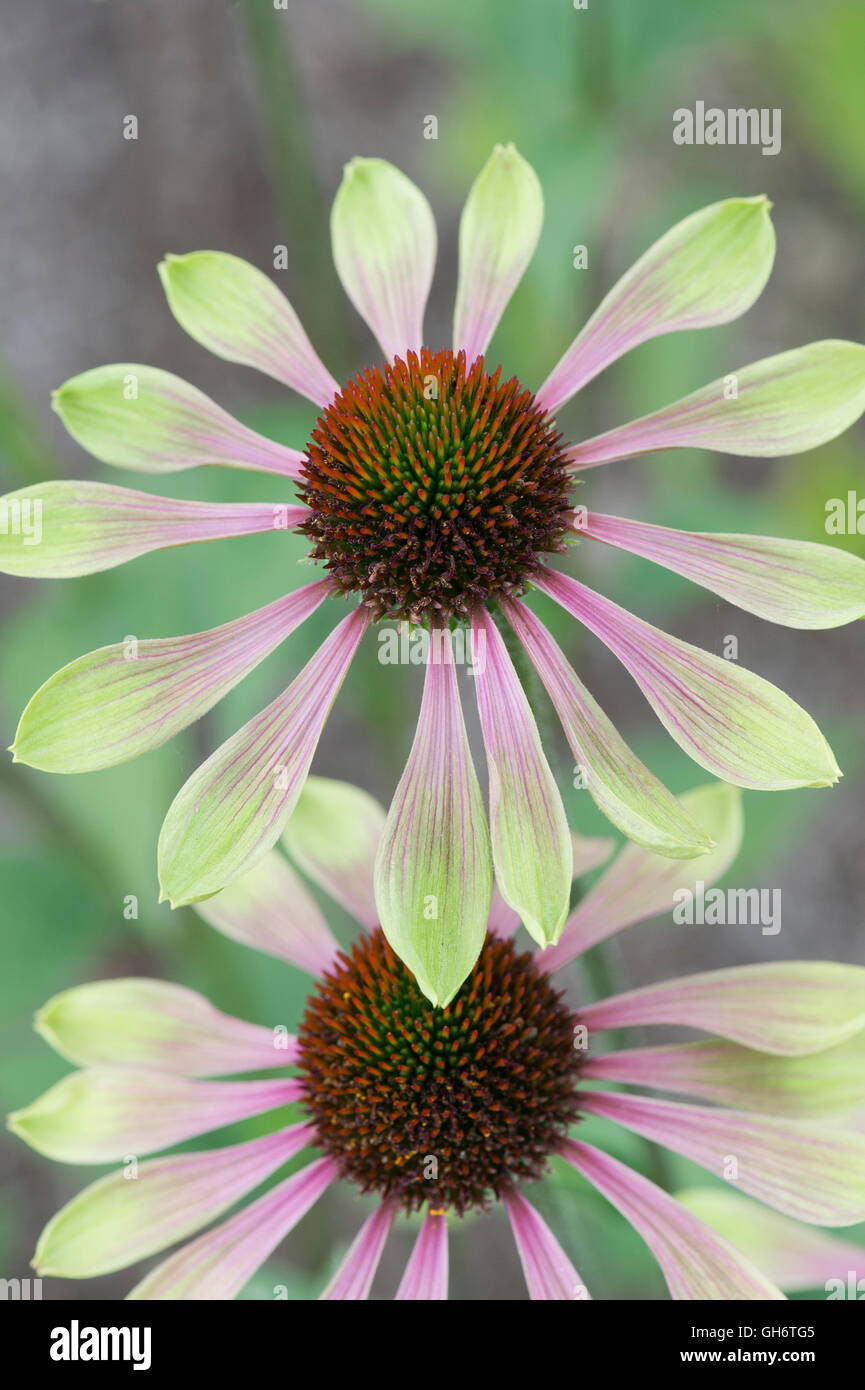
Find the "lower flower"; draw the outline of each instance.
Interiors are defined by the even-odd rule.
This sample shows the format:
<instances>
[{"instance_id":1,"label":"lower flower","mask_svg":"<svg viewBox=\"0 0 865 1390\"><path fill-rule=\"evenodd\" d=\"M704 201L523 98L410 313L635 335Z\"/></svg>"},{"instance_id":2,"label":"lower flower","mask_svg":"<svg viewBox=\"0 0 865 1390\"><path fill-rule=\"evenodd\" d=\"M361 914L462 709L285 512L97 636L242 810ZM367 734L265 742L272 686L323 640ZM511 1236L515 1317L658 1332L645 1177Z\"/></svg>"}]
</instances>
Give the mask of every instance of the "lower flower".
<instances>
[{"instance_id":1,"label":"lower flower","mask_svg":"<svg viewBox=\"0 0 865 1390\"><path fill-rule=\"evenodd\" d=\"M848 1120L865 1105L865 968L825 962L784 962L715 971L660 983L571 1009L551 977L588 947L665 909L698 872L704 885L727 869L742 835L737 793L719 784L689 794L683 807L710 822L718 847L694 869L632 845L621 851L572 913L556 947L524 953L513 944L517 915L496 898L480 959L447 1008L433 1008L374 922L373 863L383 811L357 790L312 778L287 845L302 870L363 920L368 930L348 951L340 950L320 911L285 856L275 850L249 875L197 908L226 935L292 962L315 977L297 1036L229 1018L191 990L153 980L111 980L68 990L45 1005L36 1027L63 1055L82 1065L9 1123L36 1150L65 1162L124 1162L126 1168L92 1184L48 1222L34 1260L40 1274L87 1278L123 1268L180 1244L130 1292L133 1299L219 1300L233 1298L328 1187L340 1179L379 1199L321 1297L367 1299L394 1220L422 1211L420 1230L395 1297L403 1300L447 1298L449 1220L504 1205L531 1299L590 1298L571 1259L520 1188L543 1178L554 1158L571 1165L631 1223L655 1255L674 1299L778 1299L789 1268L791 1288L855 1248L794 1225L843 1226L865 1220L865 1137ZM676 1198L581 1136L580 1120L590 1116L612 1122L693 1161L775 1211L759 1209L760 1264L746 1238L721 1234L726 1224L748 1231L747 1201L720 1185ZM140 1162L139 1158L291 1103L302 1106L304 1119L245 1142ZM595 1048L613 1029L676 1024L714 1036L703 1041L604 1052ZM573 839L580 874L607 857L610 842ZM702 1104L626 1093L621 1085L691 1096ZM319 1155L286 1178L280 1171L305 1148ZM275 1079L199 1079L278 1071ZM221 1219L260 1188L263 1194Z\"/></svg>"}]
</instances>

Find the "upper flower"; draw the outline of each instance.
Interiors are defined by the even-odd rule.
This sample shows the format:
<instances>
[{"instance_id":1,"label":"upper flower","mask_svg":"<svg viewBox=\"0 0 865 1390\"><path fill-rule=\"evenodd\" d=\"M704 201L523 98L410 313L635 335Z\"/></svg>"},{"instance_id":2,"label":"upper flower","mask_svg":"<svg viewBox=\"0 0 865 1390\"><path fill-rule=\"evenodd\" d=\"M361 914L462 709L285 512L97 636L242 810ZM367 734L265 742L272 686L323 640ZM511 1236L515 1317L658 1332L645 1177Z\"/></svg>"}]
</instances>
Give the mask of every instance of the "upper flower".
<instances>
[{"instance_id":1,"label":"upper flower","mask_svg":"<svg viewBox=\"0 0 865 1390\"><path fill-rule=\"evenodd\" d=\"M87 371L59 388L54 405L72 435L99 459L119 467L166 473L203 464L262 470L297 484L301 501L231 504L178 501L95 482L55 482L24 489L1 501L0 565L19 575L71 576L105 569L157 548L282 528L308 536L326 577L209 632L100 648L48 679L24 711L13 749L17 761L65 773L106 767L156 747L205 713L328 598L350 596L356 604L285 690L208 759L176 795L159 839L162 892L175 904L202 900L248 872L277 841L296 805L332 704L367 626L382 617L421 623L431 644L417 734L382 837L376 873L377 913L388 941L437 1005L452 1000L481 950L494 881L542 947L557 942L568 911L572 861L568 817L503 632L525 651L547 689L588 792L614 824L639 845L675 859L708 853L712 838L629 749L522 596L536 588L567 610L615 652L673 738L710 774L739 786L768 789L832 785L840 774L831 750L808 713L760 676L660 631L548 563L570 541L585 539L637 553L774 622L805 628L831 627L865 615L865 561L833 547L767 537L678 531L576 507L568 493L590 466L659 449L697 447L766 457L814 448L847 428L865 410L865 347L841 341L823 341L743 367L642 419L569 446L554 418L560 407L617 357L658 334L727 323L752 305L769 275L776 247L766 198L732 198L695 212L662 236L611 291L535 393L493 365L488 350L494 329L538 242L543 208L537 176L512 147L496 149L469 193L459 229L459 271L452 348L432 349L424 344L423 320L437 249L428 201L402 173L379 159L352 160L333 205L332 236L336 268L350 298L379 340L384 360L341 387L322 364L289 303L266 275L233 256L211 251L168 257L159 269L172 311L191 335L220 356L260 369L308 397L320 411L304 452L286 448L239 424L195 388L154 368L125 363ZM489 773L489 823L470 755L455 670L454 635L470 625L472 667ZM39 509L39 535L21 519Z\"/></svg>"}]
</instances>

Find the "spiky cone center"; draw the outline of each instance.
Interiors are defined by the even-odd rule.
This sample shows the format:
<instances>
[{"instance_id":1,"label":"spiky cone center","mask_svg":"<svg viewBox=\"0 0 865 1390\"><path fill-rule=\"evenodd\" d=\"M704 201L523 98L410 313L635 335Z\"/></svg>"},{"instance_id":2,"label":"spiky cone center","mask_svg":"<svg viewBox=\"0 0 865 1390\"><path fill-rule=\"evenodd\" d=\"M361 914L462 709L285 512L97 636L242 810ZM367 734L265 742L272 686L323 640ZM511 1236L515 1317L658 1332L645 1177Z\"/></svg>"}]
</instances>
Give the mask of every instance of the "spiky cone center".
<instances>
[{"instance_id":1,"label":"spiky cone center","mask_svg":"<svg viewBox=\"0 0 865 1390\"><path fill-rule=\"evenodd\" d=\"M360 373L327 405L313 432L302 473L301 495L312 513L301 529L313 541L312 556L323 561L341 591L360 594L376 616L418 621L466 619L475 603L520 594L546 554L563 550L570 481L561 437L532 394L514 378L502 382L500 369L489 375L480 356L468 370L464 353L422 351Z\"/></svg>"},{"instance_id":2,"label":"spiky cone center","mask_svg":"<svg viewBox=\"0 0 865 1390\"><path fill-rule=\"evenodd\" d=\"M462 1214L471 1209L485 1209L512 1185L542 1177L551 1152L578 1114L577 1085L582 1055L575 1048L576 1018L536 967L531 953L519 953L510 941L489 937L473 970L448 1008L434 1009L378 929L341 954L310 998L298 1035L304 1102L316 1125L318 1146L337 1160L343 1177L363 1189L397 1201L409 1212L423 1206Z\"/></svg>"}]
</instances>

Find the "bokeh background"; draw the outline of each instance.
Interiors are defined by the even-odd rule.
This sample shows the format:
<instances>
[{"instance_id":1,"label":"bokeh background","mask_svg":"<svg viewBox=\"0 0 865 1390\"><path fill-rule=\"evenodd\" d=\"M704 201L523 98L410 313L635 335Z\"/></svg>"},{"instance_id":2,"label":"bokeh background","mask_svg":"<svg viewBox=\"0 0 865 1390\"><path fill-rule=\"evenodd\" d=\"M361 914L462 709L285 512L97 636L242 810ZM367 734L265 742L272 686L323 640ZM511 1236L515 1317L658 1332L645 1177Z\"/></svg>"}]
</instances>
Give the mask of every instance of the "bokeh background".
<instances>
[{"instance_id":1,"label":"bokeh background","mask_svg":"<svg viewBox=\"0 0 865 1390\"><path fill-rule=\"evenodd\" d=\"M355 154L386 156L424 187L439 218L441 256L426 325L431 346L449 342L460 203L494 143L512 140L541 174L548 212L539 251L495 338L490 352L528 385L538 385L600 297L656 236L685 214L720 197L765 192L773 199L779 252L768 290L744 319L723 329L657 339L612 367L561 414L565 430L584 437L680 396L736 365L819 338L865 336L865 133L861 97L865 12L860 0L592 0L584 13L563 0L293 0L277 11L270 0L47 0L4 8L0 29L0 491L75 474L126 482L82 454L49 411L49 390L82 369L112 360L149 362L185 376L255 428L302 448L315 412L267 379L217 360L184 336L166 308L154 267L165 252L217 247L274 272L337 377L376 360L376 347L342 295L330 258L326 218L344 163ZM95 978L146 973L201 988L221 1009L267 1024L297 1024L305 987L301 977L217 936L189 911L157 906L154 844L168 802L198 762L288 682L316 645L329 618L319 613L198 726L148 758L98 775L56 779L0 760L0 961L0 1083L4 1111L24 1104L69 1069L31 1031L32 1012L56 990ZM779 684L815 714L847 774L836 791L746 796L747 845L728 882L783 890L783 932L766 938L755 927L675 928L669 919L643 925L613 945L610 967L623 987L712 966L796 956L862 960L864 887L861 629L805 634L762 624L658 568L587 543L574 559L581 576L653 622L718 653L726 636L738 637L740 661ZM119 639L194 632L241 614L308 580L297 541L276 534L152 554L118 570L66 583L5 581L0 589L0 735L9 744L26 698L56 669L82 652ZM862 487L862 427L802 458L749 462L681 452L608 466L588 475L590 506L671 525L824 539L825 501ZM371 640L344 687L316 757L315 771L361 783L387 802L410 744L417 706L416 672L377 665ZM562 1170L536 1197L597 1298L665 1298L661 1277L625 1222ZM8 1138L0 1193L0 1275L22 1277L44 1220L98 1171L61 1169ZM542 604L591 688L645 761L677 791L705 779L668 740L620 666ZM365 1205L343 1186L326 1195L244 1295L314 1298L350 1239ZM517 1299L525 1295L505 1220L493 1214L452 1231L452 1297ZM782 108L783 152L768 158L755 147L675 147L672 112L701 98L707 105ZM193 497L279 500L269 479L215 471L128 480L135 487ZM129 1275L78 1284L46 1280L44 1297L122 1298ZM585 792L572 790L564 741L558 750L571 822L591 834L604 830ZM375 1294L390 1298L414 1233L403 1223L390 1241ZM609 1128L601 1142L645 1168L646 1148ZM674 1159L666 1171L673 1187L705 1178ZM573 970L573 999L591 995L593 974ZM275 246L289 247L288 270L272 271ZM588 269L573 269L574 245L588 246ZM127 114L139 118L138 140L122 138ZM139 899L138 920L123 920L128 894ZM423 138L428 115L438 118L438 139Z\"/></svg>"}]
</instances>

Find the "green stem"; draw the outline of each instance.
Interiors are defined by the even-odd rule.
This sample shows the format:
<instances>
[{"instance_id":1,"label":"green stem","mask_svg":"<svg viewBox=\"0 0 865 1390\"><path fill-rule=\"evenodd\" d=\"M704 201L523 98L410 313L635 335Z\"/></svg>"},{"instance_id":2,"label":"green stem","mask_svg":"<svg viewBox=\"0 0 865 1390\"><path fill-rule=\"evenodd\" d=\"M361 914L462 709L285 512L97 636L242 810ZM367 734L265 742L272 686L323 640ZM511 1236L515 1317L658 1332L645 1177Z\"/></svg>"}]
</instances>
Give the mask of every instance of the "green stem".
<instances>
[{"instance_id":1,"label":"green stem","mask_svg":"<svg viewBox=\"0 0 865 1390\"><path fill-rule=\"evenodd\" d=\"M259 89L274 169L277 196L292 251L304 272L297 288L302 317L315 318L315 336L340 376L347 368L346 345L350 340L346 320L345 305L330 259L328 239L320 234L326 222L326 212L312 159L299 94L299 86L291 58L288 12L275 10L271 0L243 0L240 8Z\"/></svg>"}]
</instances>

